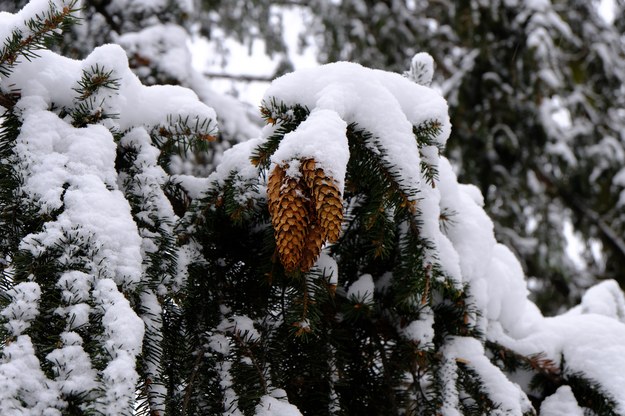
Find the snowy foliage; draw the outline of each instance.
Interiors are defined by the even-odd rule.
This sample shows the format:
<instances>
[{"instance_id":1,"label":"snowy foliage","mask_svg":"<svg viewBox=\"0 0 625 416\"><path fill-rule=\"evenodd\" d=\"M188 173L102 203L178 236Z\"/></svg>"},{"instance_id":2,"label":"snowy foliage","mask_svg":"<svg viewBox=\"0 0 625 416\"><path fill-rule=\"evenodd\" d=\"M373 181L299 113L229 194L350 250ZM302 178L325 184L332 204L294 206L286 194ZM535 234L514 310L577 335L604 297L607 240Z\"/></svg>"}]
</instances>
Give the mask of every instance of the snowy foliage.
<instances>
[{"instance_id":1,"label":"snowy foliage","mask_svg":"<svg viewBox=\"0 0 625 416\"><path fill-rule=\"evenodd\" d=\"M297 10L307 22L299 28L300 45L316 50L318 62L352 61L372 68L404 72L411 56L424 49L432 54L437 68L432 81L448 101L455 136L446 151L462 181L478 186L485 198L485 208L495 225L496 237L516 254L529 277L538 305L549 313L558 313L563 304L571 307L594 281L612 277L624 286L625 254L623 204L625 200L623 167L625 106L623 88L625 76L623 9L623 0L587 1L520 1L516 0L470 1L366 1L360 0L289 2L276 6L264 0L247 1L247 13L242 13L239 1L220 8L220 13L211 13L210 34L222 30L249 46L264 41L270 54L288 53L288 57L297 62L288 45L293 31L283 21ZM431 78L430 64L417 57L405 75L417 77L416 67L424 68L424 81ZM600 9L611 5L614 13L607 17ZM217 15L224 16L220 26L216 21Z\"/></svg>"},{"instance_id":2,"label":"snowy foliage","mask_svg":"<svg viewBox=\"0 0 625 416\"><path fill-rule=\"evenodd\" d=\"M161 335L158 321L151 325L147 316L158 317L162 310L152 291L164 295L173 285L178 273L165 269L163 260L152 266L149 254L165 248L160 238L172 238L176 216L164 191L167 176L157 158L193 137L197 141L217 132L215 111L199 102L194 92L175 86L144 87L129 68L125 52L118 45L107 45L97 49L82 61L65 58L43 49L28 59L17 59L13 67L2 64L6 74L0 81L2 92L15 101L8 105L10 122L20 125L14 136L4 127L2 164L16 201L3 201L3 208L21 210L31 216L22 227L7 217L1 222L6 238L20 243L2 255L11 265L3 275L3 286L15 282L5 294L10 301L3 310L8 336L2 362L3 384L21 372L21 377L42 383L37 389L19 387L2 401L3 408L39 414L58 414L70 406L111 415L130 414L138 385L137 360L141 355L159 366L149 347L143 348L144 341L154 344ZM2 27L21 39L36 36L22 30L22 22L65 13L69 5L34 2L17 15L3 14ZM59 340L53 349L41 343L47 338ZM44 401L27 395L44 395L52 399ZM13 366L31 363L22 369Z\"/></svg>"},{"instance_id":3,"label":"snowy foliage","mask_svg":"<svg viewBox=\"0 0 625 416\"><path fill-rule=\"evenodd\" d=\"M150 83L170 77L192 87L199 75L190 70L183 29L165 24L143 29L120 20L120 44L100 46L82 60L73 60L41 48L73 13L73 3L33 1L18 14L0 13L0 27L7 41L0 57L0 104L5 109L0 134L0 259L2 266L0 289L0 413L25 415L98 414L202 414L295 416L303 414L379 414L504 415L625 414L625 294L610 279L588 290L577 307L555 317L544 317L529 299L523 268L511 250L497 241L479 188L459 183L450 162L442 154L448 140L454 141L446 100L432 88L433 58L418 53L405 76L342 62L283 75L268 88L260 111L267 124L255 138L229 148L207 180L179 174L185 156L215 143L218 116L201 95L179 86L144 86L129 66ZM167 2L114 1L107 5L108 14L141 16L159 11ZM545 2L530 2L528 26L547 20L562 36L573 36ZM288 269L278 252L281 246L314 254L314 266ZM278 240L271 204L283 204L289 238ZM314 232L338 220L341 228L335 240ZM341 215L326 207L329 200L340 203ZM541 79L555 88L557 82L544 71ZM292 242L296 235L308 236L301 247ZM536 54L551 54L536 41ZM191 11L191 3L183 2L180 10ZM131 63L142 58L146 69ZM49 24L34 24L48 15Z\"/></svg>"}]
</instances>

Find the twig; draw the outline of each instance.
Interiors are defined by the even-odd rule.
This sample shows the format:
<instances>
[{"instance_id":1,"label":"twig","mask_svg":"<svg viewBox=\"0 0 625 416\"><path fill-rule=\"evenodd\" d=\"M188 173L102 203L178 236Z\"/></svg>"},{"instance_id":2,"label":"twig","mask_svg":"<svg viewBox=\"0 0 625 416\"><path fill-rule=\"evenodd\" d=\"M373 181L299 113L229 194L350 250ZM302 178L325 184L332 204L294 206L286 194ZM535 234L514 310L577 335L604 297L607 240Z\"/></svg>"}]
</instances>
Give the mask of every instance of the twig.
<instances>
[{"instance_id":1,"label":"twig","mask_svg":"<svg viewBox=\"0 0 625 416\"><path fill-rule=\"evenodd\" d=\"M186 388L183 404L181 415L182 414L184 415L188 413L186 411L190 401L192 389L197 372L204 354L201 350L200 350L196 359L194 363L194 367L188 384Z\"/></svg>"},{"instance_id":2,"label":"twig","mask_svg":"<svg viewBox=\"0 0 625 416\"><path fill-rule=\"evenodd\" d=\"M256 75L234 74L222 73L204 72L203 75L210 78L220 78L229 79L237 81L248 82L270 82L275 78L271 76L261 75Z\"/></svg>"}]
</instances>

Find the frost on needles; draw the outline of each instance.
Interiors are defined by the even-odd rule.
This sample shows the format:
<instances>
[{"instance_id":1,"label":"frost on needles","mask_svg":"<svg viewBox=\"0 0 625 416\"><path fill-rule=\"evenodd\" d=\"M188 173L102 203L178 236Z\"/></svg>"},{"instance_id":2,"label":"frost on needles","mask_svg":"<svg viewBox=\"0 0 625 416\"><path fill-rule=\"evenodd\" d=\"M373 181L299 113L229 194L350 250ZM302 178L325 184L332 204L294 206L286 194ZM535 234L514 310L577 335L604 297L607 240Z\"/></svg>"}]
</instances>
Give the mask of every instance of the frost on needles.
<instances>
[{"instance_id":1,"label":"frost on needles","mask_svg":"<svg viewBox=\"0 0 625 416\"><path fill-rule=\"evenodd\" d=\"M0 414L49 415L333 415L349 414L502 415L625 414L625 295L613 280L591 287L578 306L557 317L544 317L529 299L521 266L509 249L497 243L478 188L460 184L442 151L452 132L445 100L429 86L434 64L428 54L418 54L404 76L342 62L285 75L270 85L260 110L266 124L259 136L228 149L208 179L171 174L170 161L211 145L217 132L215 111L201 103L192 91L174 86L143 86L129 68L125 52L115 44L99 47L84 60L70 60L42 48L48 43L31 40L57 33L75 14L75 3L33 1L17 15L0 13L4 47L0 56L0 97L4 112L0 134L0 337Z\"/></svg>"}]
</instances>

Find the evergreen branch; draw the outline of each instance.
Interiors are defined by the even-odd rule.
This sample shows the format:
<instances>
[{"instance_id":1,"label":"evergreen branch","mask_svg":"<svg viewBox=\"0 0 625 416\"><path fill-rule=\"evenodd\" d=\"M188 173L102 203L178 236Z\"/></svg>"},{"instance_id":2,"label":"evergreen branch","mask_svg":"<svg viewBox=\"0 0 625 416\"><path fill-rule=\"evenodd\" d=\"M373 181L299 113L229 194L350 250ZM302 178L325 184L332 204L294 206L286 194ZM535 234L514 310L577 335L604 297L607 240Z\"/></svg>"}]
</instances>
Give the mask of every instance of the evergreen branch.
<instances>
[{"instance_id":1,"label":"evergreen branch","mask_svg":"<svg viewBox=\"0 0 625 416\"><path fill-rule=\"evenodd\" d=\"M10 38L4 40L4 44L0 49L0 76L7 76L11 73L13 68L21 56L29 60L37 56L36 50L45 48L59 37L58 30L64 30L76 22L76 17L73 15L79 11L75 7L78 0L72 0L69 4L64 6L60 11L50 3L50 9L41 16L38 14L24 23L28 29L29 33L25 34L21 29L14 29Z\"/></svg>"},{"instance_id":2,"label":"evergreen branch","mask_svg":"<svg viewBox=\"0 0 625 416\"><path fill-rule=\"evenodd\" d=\"M483 415L492 414L500 408L500 404L493 402L485 390L478 373L465 362L460 359L456 359L458 377L457 380L457 387L459 392L462 391L467 395L459 395L460 404L463 414L472 415Z\"/></svg>"},{"instance_id":3,"label":"evergreen branch","mask_svg":"<svg viewBox=\"0 0 625 416\"><path fill-rule=\"evenodd\" d=\"M570 386L577 401L582 406L591 409L595 414L603 416L617 416L620 414L616 412L617 405L616 401L608 394L602 390L599 384L595 381L587 378L582 372L568 373L565 370L565 378L568 385Z\"/></svg>"},{"instance_id":4,"label":"evergreen branch","mask_svg":"<svg viewBox=\"0 0 625 416\"><path fill-rule=\"evenodd\" d=\"M16 103L19 98L19 94L13 93L10 94L4 93L0 91L0 106L1 106L8 110L12 110Z\"/></svg>"},{"instance_id":5,"label":"evergreen branch","mask_svg":"<svg viewBox=\"0 0 625 416\"><path fill-rule=\"evenodd\" d=\"M82 76L80 81L78 81L78 87L73 88L79 95L76 100L83 101L94 95L100 88L104 88L114 90L118 90L120 86L120 80L112 77L114 70L106 71L96 63L96 65L89 68L89 70L83 70Z\"/></svg>"},{"instance_id":6,"label":"evergreen branch","mask_svg":"<svg viewBox=\"0 0 625 416\"><path fill-rule=\"evenodd\" d=\"M174 153L183 156L188 152L207 150L209 142L213 142L218 139L215 135L217 131L217 127L214 120L197 116L168 115L167 122L154 127L150 133L153 143L161 152L159 159L159 164L165 167L169 165L170 158Z\"/></svg>"},{"instance_id":7,"label":"evergreen branch","mask_svg":"<svg viewBox=\"0 0 625 416\"><path fill-rule=\"evenodd\" d=\"M552 360L545 358L543 354L535 354L528 356L523 355L516 352L493 341L486 341L485 347L493 353L492 361L501 363L504 369L508 371L513 372L520 368L527 370L540 375L554 385L560 386L562 380L562 375L560 369Z\"/></svg>"},{"instance_id":8,"label":"evergreen branch","mask_svg":"<svg viewBox=\"0 0 625 416\"><path fill-rule=\"evenodd\" d=\"M267 124L277 125L275 131L267 140L264 144L258 146L251 158L252 163L257 166L267 169L270 164L270 157L277 149L284 135L296 129L308 116L310 111L307 107L297 104L292 107L287 106L284 102L277 102L276 98L272 98L267 102L263 101L260 109L261 115Z\"/></svg>"},{"instance_id":9,"label":"evergreen branch","mask_svg":"<svg viewBox=\"0 0 625 416\"><path fill-rule=\"evenodd\" d=\"M113 119L119 116L116 114L106 113L104 109L104 99L101 100L98 105L93 97L89 97L81 101L80 100L70 112L73 121L72 123L74 127L84 127L90 124L95 124L105 119Z\"/></svg>"},{"instance_id":10,"label":"evergreen branch","mask_svg":"<svg viewBox=\"0 0 625 416\"><path fill-rule=\"evenodd\" d=\"M244 356L248 357L252 362L254 368L258 377L261 387L262 394L268 394L268 383L264 372L255 355L249 346L241 336L235 331L233 338L238 346L242 349Z\"/></svg>"}]
</instances>

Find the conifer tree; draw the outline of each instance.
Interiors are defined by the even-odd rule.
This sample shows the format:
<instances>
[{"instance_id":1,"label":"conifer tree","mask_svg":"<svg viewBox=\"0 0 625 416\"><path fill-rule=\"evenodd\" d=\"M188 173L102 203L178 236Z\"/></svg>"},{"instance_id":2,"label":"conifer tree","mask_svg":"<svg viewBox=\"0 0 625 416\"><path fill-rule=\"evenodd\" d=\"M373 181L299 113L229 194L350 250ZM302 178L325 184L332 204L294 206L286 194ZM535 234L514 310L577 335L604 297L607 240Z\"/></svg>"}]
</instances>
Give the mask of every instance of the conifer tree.
<instances>
[{"instance_id":1,"label":"conifer tree","mask_svg":"<svg viewBox=\"0 0 625 416\"><path fill-rule=\"evenodd\" d=\"M231 147L208 179L172 174L171 158L214 143L216 113L188 89L172 86L143 86L130 69L125 52L115 44L98 47L82 61L65 58L43 48L74 18L75 2L31 2L16 14L0 14L5 43L0 53L0 104L4 110L0 135L0 256L3 265L0 285L0 414L89 415L324 415L333 414L558 415L565 409L573 414L625 415L625 395L621 389L625 367L625 295L612 280L589 289L576 309L546 320L528 298L522 268L510 250L496 241L478 188L459 184L448 160L441 154L452 131L446 101L429 86L434 72L432 56L415 54L409 70L403 76L344 62L289 74L276 80L267 91L260 112L266 123L261 136Z\"/></svg>"},{"instance_id":2,"label":"conifer tree","mask_svg":"<svg viewBox=\"0 0 625 416\"><path fill-rule=\"evenodd\" d=\"M129 58L129 66L145 85L163 84L184 86L193 90L201 101L215 109L222 128L215 134L213 146L189 155L185 158L173 158L171 168L180 173L191 173L206 176L212 171L224 150L241 141L258 134L260 119L254 109L231 97L217 93L212 89L210 80L193 68L189 41L201 15L192 1L169 0L154 2L138 0L122 0L110 1L82 0L80 4L79 21L63 34L64 41L52 48L64 55L77 59L84 59L97 46L109 43L116 43L123 47ZM28 1L0 0L0 9L15 13Z\"/></svg>"},{"instance_id":3,"label":"conifer tree","mask_svg":"<svg viewBox=\"0 0 625 416\"><path fill-rule=\"evenodd\" d=\"M513 1L406 1L347 0L339 2L318 1L282 3L275 7L304 9L309 17L305 38L318 48L320 62L353 61L371 67L399 72L404 70L409 57L421 49L432 53L438 68L434 82L442 90L450 105L450 114L457 136L446 152L457 167L461 180L478 185L485 197L486 209L494 220L497 238L513 249L533 283L540 306L554 314L563 303L575 303L585 287L598 279L614 278L624 284L623 197L623 79L625 75L625 51L623 47L622 1L616 1L614 24L598 14L598 2L586 1L563 2L555 0L535 2ZM271 47L281 50L275 34L262 29L267 23L225 18L223 29L250 43L249 38L264 36ZM571 226L579 245L578 265L574 264L567 253L568 238L564 228ZM264 1L232 2L225 12L237 15L243 2L258 20L262 16L254 9L264 7ZM204 2L211 7L218 2Z\"/></svg>"},{"instance_id":4,"label":"conifer tree","mask_svg":"<svg viewBox=\"0 0 625 416\"><path fill-rule=\"evenodd\" d=\"M1 104L6 110L0 137L2 182L1 219L2 297L2 350L0 408L1 414L132 414L135 406L149 414L161 414L165 407L164 340L175 340L162 316L175 313L171 295L182 287L184 256L176 245L174 226L177 220L170 199L184 205L180 185L166 172L170 158L191 148L202 147L217 133L213 110L199 103L193 93L178 87L144 87L130 70L124 50L114 44L98 48L81 62L65 58L43 49L76 19L75 1L48 3L32 2L15 15L3 15L4 45L0 52Z\"/></svg>"}]
</instances>

